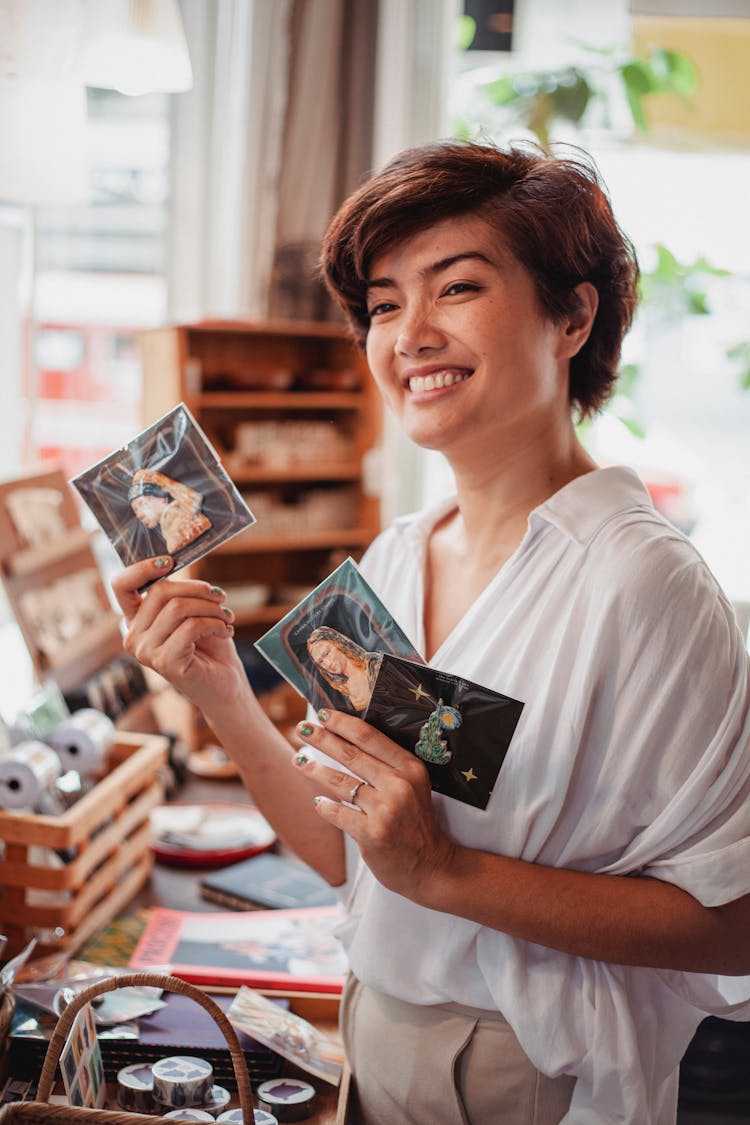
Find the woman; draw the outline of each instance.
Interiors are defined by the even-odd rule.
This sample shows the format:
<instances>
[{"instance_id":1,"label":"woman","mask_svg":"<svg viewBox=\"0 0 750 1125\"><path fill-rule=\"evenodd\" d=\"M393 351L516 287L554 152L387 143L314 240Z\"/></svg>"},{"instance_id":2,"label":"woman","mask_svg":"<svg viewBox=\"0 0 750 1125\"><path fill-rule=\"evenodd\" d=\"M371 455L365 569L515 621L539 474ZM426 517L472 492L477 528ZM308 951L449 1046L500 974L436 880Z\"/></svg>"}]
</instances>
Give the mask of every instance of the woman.
<instances>
[{"instance_id":1,"label":"woman","mask_svg":"<svg viewBox=\"0 0 750 1125\"><path fill-rule=\"evenodd\" d=\"M154 469L144 468L134 473L128 496L132 511L138 520L148 529L158 528L164 538L167 550L172 554L180 550L199 537L212 526L210 521L201 511L203 499L200 493Z\"/></svg>"},{"instance_id":2,"label":"woman","mask_svg":"<svg viewBox=\"0 0 750 1125\"><path fill-rule=\"evenodd\" d=\"M143 600L136 590L172 564L167 558L129 568L115 583L130 628L125 647L169 678L203 709L262 810L288 843L338 887L349 912L341 933L353 972L341 1007L345 1042L366 1123L664 1125L675 1121L678 1064L694 1030L706 1011L748 1013L750 897L750 675L747 655L727 601L691 544L657 514L636 475L624 468L598 468L578 441L573 420L593 413L613 390L621 343L636 302L637 265L593 170L584 163L484 145L445 143L405 152L353 194L333 220L324 244L324 274L366 353L381 396L414 441L449 458L457 494L385 531L363 559L364 574L429 663L524 701L523 715L485 812L431 793L424 765L353 715L324 711L298 728L309 749L292 758L250 694L231 646L221 591L193 582L157 583Z\"/></svg>"},{"instance_id":3,"label":"woman","mask_svg":"<svg viewBox=\"0 0 750 1125\"><path fill-rule=\"evenodd\" d=\"M346 697L353 710L361 712L367 708L378 669L378 655L368 653L359 645L338 631L328 626L318 626L307 639L307 649L311 659L327 683L337 692Z\"/></svg>"}]
</instances>

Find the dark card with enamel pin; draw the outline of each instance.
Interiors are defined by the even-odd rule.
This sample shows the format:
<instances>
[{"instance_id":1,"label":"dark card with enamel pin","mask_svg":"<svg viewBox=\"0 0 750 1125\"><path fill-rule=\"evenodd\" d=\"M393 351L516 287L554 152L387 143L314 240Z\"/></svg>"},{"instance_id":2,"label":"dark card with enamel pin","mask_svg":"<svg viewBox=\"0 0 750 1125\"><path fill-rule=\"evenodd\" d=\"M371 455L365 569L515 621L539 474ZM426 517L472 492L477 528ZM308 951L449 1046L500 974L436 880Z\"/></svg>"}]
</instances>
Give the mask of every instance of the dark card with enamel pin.
<instances>
[{"instance_id":1,"label":"dark card with enamel pin","mask_svg":"<svg viewBox=\"0 0 750 1125\"><path fill-rule=\"evenodd\" d=\"M433 791L482 809L486 808L524 706L521 702L455 675L385 653L380 657L380 664L364 720L424 761L429 773Z\"/></svg>"}]
</instances>

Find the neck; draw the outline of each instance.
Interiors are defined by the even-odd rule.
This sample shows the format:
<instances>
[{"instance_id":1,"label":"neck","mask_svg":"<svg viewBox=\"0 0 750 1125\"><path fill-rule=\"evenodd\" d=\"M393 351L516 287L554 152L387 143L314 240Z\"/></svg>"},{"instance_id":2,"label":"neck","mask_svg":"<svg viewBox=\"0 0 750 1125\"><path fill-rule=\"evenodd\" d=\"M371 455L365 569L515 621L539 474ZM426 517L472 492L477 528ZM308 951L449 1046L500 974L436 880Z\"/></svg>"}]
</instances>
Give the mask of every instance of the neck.
<instances>
[{"instance_id":1,"label":"neck","mask_svg":"<svg viewBox=\"0 0 750 1125\"><path fill-rule=\"evenodd\" d=\"M597 468L596 464L580 444L571 423L563 432L544 431L522 442L515 441L511 449L498 442L493 458L448 457L455 475L460 523L467 552L477 558L478 552L505 555L517 546L525 532L530 512L575 478Z\"/></svg>"}]
</instances>

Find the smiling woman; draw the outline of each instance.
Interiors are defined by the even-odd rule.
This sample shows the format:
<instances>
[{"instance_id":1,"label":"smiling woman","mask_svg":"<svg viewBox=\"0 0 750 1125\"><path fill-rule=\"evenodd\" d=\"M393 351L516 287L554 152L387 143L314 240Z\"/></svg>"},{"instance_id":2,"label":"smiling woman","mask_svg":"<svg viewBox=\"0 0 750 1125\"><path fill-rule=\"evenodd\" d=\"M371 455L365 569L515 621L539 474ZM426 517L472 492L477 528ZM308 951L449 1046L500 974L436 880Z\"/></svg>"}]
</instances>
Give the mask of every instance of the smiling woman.
<instances>
[{"instance_id":1,"label":"smiling woman","mask_svg":"<svg viewBox=\"0 0 750 1125\"><path fill-rule=\"evenodd\" d=\"M595 171L586 161L449 141L405 152L358 190L334 218L323 246L323 274L366 354L380 393L414 441L444 453L455 475L456 493L387 529L360 563L365 577L424 658L437 669L521 701L524 710L484 810L433 792L425 764L357 715L325 709L296 731L320 756L303 751L293 759L251 693L221 614L222 592L187 580L158 582L144 599L137 591L155 574L153 561L129 568L114 584L130 627L125 644L200 706L275 831L336 886L348 911L341 933L351 969L341 1011L344 1040L360 1105L351 1122L429 1121L441 1125L559 1125L562 1121L630 1125L674 1123L679 1059L705 1012L750 1014L747 935L750 917L750 665L732 610L694 546L657 513L636 474L624 467L599 468L577 440L575 418L595 412L613 390L621 344L636 302L637 264ZM317 654L338 675L346 674L330 644Z\"/></svg>"}]
</instances>

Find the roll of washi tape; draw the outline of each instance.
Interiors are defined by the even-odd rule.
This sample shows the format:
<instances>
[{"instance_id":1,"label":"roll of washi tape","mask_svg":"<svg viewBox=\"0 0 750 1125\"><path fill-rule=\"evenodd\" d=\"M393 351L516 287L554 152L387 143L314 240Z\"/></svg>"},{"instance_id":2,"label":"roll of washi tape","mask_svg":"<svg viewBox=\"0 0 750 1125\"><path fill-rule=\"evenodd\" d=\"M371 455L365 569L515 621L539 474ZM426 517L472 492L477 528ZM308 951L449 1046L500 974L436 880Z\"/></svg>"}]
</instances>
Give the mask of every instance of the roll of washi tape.
<instances>
[{"instance_id":1,"label":"roll of washi tape","mask_svg":"<svg viewBox=\"0 0 750 1125\"><path fill-rule=\"evenodd\" d=\"M214 1116L227 1109L231 1100L231 1095L227 1089L219 1085L213 1085L201 1105L202 1108L210 1113Z\"/></svg>"},{"instance_id":2,"label":"roll of washi tape","mask_svg":"<svg viewBox=\"0 0 750 1125\"><path fill-rule=\"evenodd\" d=\"M106 764L107 756L113 744L115 735L115 726L112 720L104 713L93 708L82 708L57 725L49 737L49 743L59 757L63 770L75 769L83 776L92 776L102 771Z\"/></svg>"},{"instance_id":3,"label":"roll of washi tape","mask_svg":"<svg viewBox=\"0 0 750 1125\"><path fill-rule=\"evenodd\" d=\"M231 1125L244 1125L242 1110L237 1108L223 1112L217 1119L217 1122L225 1122ZM278 1118L266 1110L254 1109L254 1122L250 1125L278 1125Z\"/></svg>"},{"instance_id":4,"label":"roll of washi tape","mask_svg":"<svg viewBox=\"0 0 750 1125\"><path fill-rule=\"evenodd\" d=\"M174 1108L201 1106L213 1085L213 1068L207 1061L195 1056L172 1056L159 1060L152 1065L155 1100L166 1106Z\"/></svg>"},{"instance_id":5,"label":"roll of washi tape","mask_svg":"<svg viewBox=\"0 0 750 1125\"><path fill-rule=\"evenodd\" d=\"M162 1115L163 1118L170 1118L191 1121L205 1121L214 1122L214 1118L212 1114L206 1110L194 1107L185 1107L181 1109L174 1109Z\"/></svg>"},{"instance_id":6,"label":"roll of washi tape","mask_svg":"<svg viewBox=\"0 0 750 1125\"><path fill-rule=\"evenodd\" d=\"M311 1084L295 1078L284 1077L266 1081L257 1088L259 1107L275 1115L280 1123L303 1121L313 1114L316 1095L315 1089Z\"/></svg>"},{"instance_id":7,"label":"roll of washi tape","mask_svg":"<svg viewBox=\"0 0 750 1125\"><path fill-rule=\"evenodd\" d=\"M39 801L42 794L51 792L55 782L62 771L59 759L54 751L46 744L40 741L28 741L17 744L0 756L0 807L12 810L28 808L33 808Z\"/></svg>"},{"instance_id":8,"label":"roll of washi tape","mask_svg":"<svg viewBox=\"0 0 750 1125\"><path fill-rule=\"evenodd\" d=\"M143 1113L152 1113L158 1108L155 1103L153 1095L153 1079L151 1066L145 1063L128 1065L117 1072L117 1100L119 1105L127 1111Z\"/></svg>"}]
</instances>

